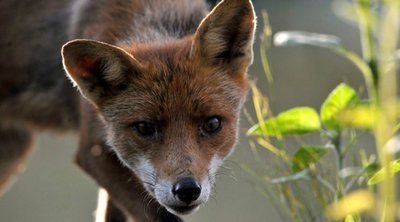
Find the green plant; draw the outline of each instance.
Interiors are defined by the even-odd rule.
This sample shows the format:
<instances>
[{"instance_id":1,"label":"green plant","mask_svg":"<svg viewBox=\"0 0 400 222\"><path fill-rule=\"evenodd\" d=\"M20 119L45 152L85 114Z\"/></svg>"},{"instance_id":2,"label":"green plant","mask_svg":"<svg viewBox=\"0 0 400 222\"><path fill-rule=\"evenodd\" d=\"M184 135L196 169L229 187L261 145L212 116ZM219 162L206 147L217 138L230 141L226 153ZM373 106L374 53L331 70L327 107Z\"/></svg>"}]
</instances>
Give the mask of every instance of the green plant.
<instances>
[{"instance_id":1,"label":"green plant","mask_svg":"<svg viewBox=\"0 0 400 222\"><path fill-rule=\"evenodd\" d=\"M279 47L305 45L327 48L350 60L359 70L363 76L368 90L368 98L362 99L352 87L343 83L338 86L329 94L318 112L310 107L296 107L272 117L269 107L268 100L255 85L252 85L253 100L258 122L248 130L248 134L254 138L255 143L251 142L253 152L258 152L257 146L267 149L270 157L266 168L277 170L260 175L247 166L243 166L248 172L260 180L262 185L258 190L273 202L283 215L294 221L372 221L393 222L400 219L396 217L396 190L394 175L400 171L400 159L395 160L396 148L400 146L399 140L396 134L399 128L400 110L397 95L396 69L397 65L396 50L400 20L400 0L354 0L353 2L339 1L337 3L346 18L355 20L359 24L362 49L362 57L344 47L336 36L294 31L279 32L274 35L274 44ZM268 82L273 85L273 80L265 49L271 45L272 33L266 13L263 12L264 30L261 43L261 60ZM365 150L356 148L359 139L367 134L372 135L376 142L376 154L367 154ZM308 144L307 134L320 134L318 144ZM293 153L286 143L296 144L297 148ZM377 5L380 10L373 10Z\"/></svg>"}]
</instances>

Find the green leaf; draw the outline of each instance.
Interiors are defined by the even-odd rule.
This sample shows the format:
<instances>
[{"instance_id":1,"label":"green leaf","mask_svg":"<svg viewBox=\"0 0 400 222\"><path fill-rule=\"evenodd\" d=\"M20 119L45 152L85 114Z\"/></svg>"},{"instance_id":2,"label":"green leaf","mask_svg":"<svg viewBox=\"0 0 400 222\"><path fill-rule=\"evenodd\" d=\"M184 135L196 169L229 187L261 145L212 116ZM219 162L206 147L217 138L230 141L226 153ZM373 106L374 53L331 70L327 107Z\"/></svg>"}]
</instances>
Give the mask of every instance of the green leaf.
<instances>
[{"instance_id":1,"label":"green leaf","mask_svg":"<svg viewBox=\"0 0 400 222\"><path fill-rule=\"evenodd\" d=\"M381 166L379 165L381 164L375 163L371 163L363 169L363 172L366 177L369 178L373 177L379 170Z\"/></svg>"},{"instance_id":2,"label":"green leaf","mask_svg":"<svg viewBox=\"0 0 400 222\"><path fill-rule=\"evenodd\" d=\"M346 108L341 111L336 115L336 119L340 125L350 128L372 129L375 125L376 121L376 115L372 108L370 106L366 105L359 105L350 108Z\"/></svg>"},{"instance_id":3,"label":"green leaf","mask_svg":"<svg viewBox=\"0 0 400 222\"><path fill-rule=\"evenodd\" d=\"M284 183L295 181L298 180L308 180L312 177L310 177L310 173L308 169L301 171L292 175L291 175L284 177L275 178L270 181L273 183L277 183L275 184Z\"/></svg>"},{"instance_id":4,"label":"green leaf","mask_svg":"<svg viewBox=\"0 0 400 222\"><path fill-rule=\"evenodd\" d=\"M343 83L341 83L329 94L327 98L324 102L321 108L321 119L324 124L328 129L332 129L338 131L342 131L343 125L338 122L336 117L338 113L347 108L359 102L359 99L354 89L347 85Z\"/></svg>"},{"instance_id":5,"label":"green leaf","mask_svg":"<svg viewBox=\"0 0 400 222\"><path fill-rule=\"evenodd\" d=\"M327 48L335 48L340 47L340 40L339 38L335 36L322 34L305 32L299 31L283 31L276 33L274 36L274 45L277 46L289 46L306 45L322 47Z\"/></svg>"},{"instance_id":6,"label":"green leaf","mask_svg":"<svg viewBox=\"0 0 400 222\"><path fill-rule=\"evenodd\" d=\"M318 114L314 109L307 107L298 107L286 111L281 113L274 118L270 118L265 122L261 124L257 124L248 130L247 135L260 135L277 136L295 134L302 134L315 132L319 132L321 129L321 125Z\"/></svg>"},{"instance_id":7,"label":"green leaf","mask_svg":"<svg viewBox=\"0 0 400 222\"><path fill-rule=\"evenodd\" d=\"M353 216L354 215L347 215L345 218L344 222L355 222L355 220Z\"/></svg>"},{"instance_id":8,"label":"green leaf","mask_svg":"<svg viewBox=\"0 0 400 222\"><path fill-rule=\"evenodd\" d=\"M301 147L295 154L292 160L292 170L295 174L296 173L310 167L311 165L316 163L327 153L328 149L321 147Z\"/></svg>"},{"instance_id":9,"label":"green leaf","mask_svg":"<svg viewBox=\"0 0 400 222\"><path fill-rule=\"evenodd\" d=\"M370 179L369 178L368 185L374 185L382 181L384 181L383 180L385 176L385 171L386 171L385 167L376 172ZM389 168L390 174L392 176L400 171L400 159L393 161L389 164L390 170Z\"/></svg>"}]
</instances>

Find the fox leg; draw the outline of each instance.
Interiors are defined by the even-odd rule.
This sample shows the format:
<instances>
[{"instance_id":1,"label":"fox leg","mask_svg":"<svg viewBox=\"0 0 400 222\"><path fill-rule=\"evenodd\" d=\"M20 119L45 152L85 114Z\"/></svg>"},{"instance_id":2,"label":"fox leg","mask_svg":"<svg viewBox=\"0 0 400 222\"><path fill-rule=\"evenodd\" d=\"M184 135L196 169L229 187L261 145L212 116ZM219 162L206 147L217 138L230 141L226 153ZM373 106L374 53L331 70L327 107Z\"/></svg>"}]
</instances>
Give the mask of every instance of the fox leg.
<instances>
[{"instance_id":1,"label":"fox leg","mask_svg":"<svg viewBox=\"0 0 400 222\"><path fill-rule=\"evenodd\" d=\"M124 212L122 212L120 208L116 206L105 189L101 188L100 187L98 194L98 203L95 216L96 219L95 222L130 222L126 217Z\"/></svg>"},{"instance_id":2,"label":"fox leg","mask_svg":"<svg viewBox=\"0 0 400 222\"><path fill-rule=\"evenodd\" d=\"M96 222L104 221L105 222L134 222L134 220L129 219L126 215L114 202L109 196L107 192L103 189L100 189L100 191L104 191L107 196L106 202L106 206L101 207L105 210L99 215L96 215L96 219L99 216L103 218L98 221L96 220ZM161 222L182 222L182 220L174 215L171 214L164 209L160 208L156 215L158 215L156 221ZM100 210L98 205L97 211ZM99 199L99 201L105 201L100 199Z\"/></svg>"},{"instance_id":3,"label":"fox leg","mask_svg":"<svg viewBox=\"0 0 400 222\"><path fill-rule=\"evenodd\" d=\"M13 178L23 170L24 168L25 161L31 152L32 135L29 131L22 129L14 127L5 127L0 125L0 196L5 191L7 186L11 184Z\"/></svg>"},{"instance_id":4,"label":"fox leg","mask_svg":"<svg viewBox=\"0 0 400 222\"><path fill-rule=\"evenodd\" d=\"M124 213L124 212L121 211L119 207L117 207L111 199L108 199L105 214L105 222L130 222L126 217Z\"/></svg>"}]
</instances>

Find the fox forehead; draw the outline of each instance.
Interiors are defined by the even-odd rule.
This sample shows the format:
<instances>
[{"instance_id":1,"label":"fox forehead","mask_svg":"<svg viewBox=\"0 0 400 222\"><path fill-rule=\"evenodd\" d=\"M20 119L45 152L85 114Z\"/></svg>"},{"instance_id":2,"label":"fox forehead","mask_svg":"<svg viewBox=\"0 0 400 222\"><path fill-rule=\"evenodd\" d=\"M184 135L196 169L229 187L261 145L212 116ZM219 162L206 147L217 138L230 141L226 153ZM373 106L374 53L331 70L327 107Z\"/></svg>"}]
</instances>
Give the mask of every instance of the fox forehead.
<instances>
[{"instance_id":1,"label":"fox forehead","mask_svg":"<svg viewBox=\"0 0 400 222\"><path fill-rule=\"evenodd\" d=\"M126 89L103 104L102 111L104 115L110 118L125 116L124 123L128 119L134 121L140 118L143 120L163 120L178 117L190 116L192 118L202 118L208 115L223 115L227 118L235 118L238 113L246 92L247 86L242 78L246 75L233 73L231 70L224 70L212 65L206 65L197 59L190 58L190 41L182 40L183 41L166 44L161 44L145 45L137 48L135 47L126 50L130 53L143 65L141 73L134 73L126 85Z\"/></svg>"}]
</instances>

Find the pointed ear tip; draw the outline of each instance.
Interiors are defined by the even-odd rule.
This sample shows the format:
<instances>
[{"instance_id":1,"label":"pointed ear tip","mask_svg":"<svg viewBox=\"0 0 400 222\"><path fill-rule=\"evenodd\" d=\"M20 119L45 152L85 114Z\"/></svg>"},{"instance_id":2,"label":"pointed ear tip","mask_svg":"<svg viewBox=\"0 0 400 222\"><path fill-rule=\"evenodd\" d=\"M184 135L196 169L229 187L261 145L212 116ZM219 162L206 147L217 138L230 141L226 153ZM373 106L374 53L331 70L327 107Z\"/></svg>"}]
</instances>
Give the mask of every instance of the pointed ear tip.
<instances>
[{"instance_id":1,"label":"pointed ear tip","mask_svg":"<svg viewBox=\"0 0 400 222\"><path fill-rule=\"evenodd\" d=\"M223 0L216 6L220 6L225 5L225 7L231 7L235 8L239 6L241 7L239 8L245 7L247 10L251 11L251 15L255 18L256 17L255 14L254 5L251 0ZM231 4L232 3L234 4Z\"/></svg>"},{"instance_id":2,"label":"pointed ear tip","mask_svg":"<svg viewBox=\"0 0 400 222\"><path fill-rule=\"evenodd\" d=\"M253 6L252 0L223 0L223 2L233 2L237 4Z\"/></svg>"},{"instance_id":3,"label":"pointed ear tip","mask_svg":"<svg viewBox=\"0 0 400 222\"><path fill-rule=\"evenodd\" d=\"M85 39L73 39L75 40L71 40L65 43L62 47L63 48L75 46L92 45L101 43L101 42L93 40Z\"/></svg>"},{"instance_id":4,"label":"pointed ear tip","mask_svg":"<svg viewBox=\"0 0 400 222\"><path fill-rule=\"evenodd\" d=\"M62 56L72 55L76 54L83 49L84 49L88 46L92 46L97 45L98 42L94 41L95 40L81 39L75 39L70 41L69 41L64 44L61 49L61 52Z\"/></svg>"},{"instance_id":5,"label":"pointed ear tip","mask_svg":"<svg viewBox=\"0 0 400 222\"><path fill-rule=\"evenodd\" d=\"M77 45L78 44L82 42L79 40L72 40L67 42L62 46L61 50L61 54L64 56L71 52L71 50L73 50Z\"/></svg>"},{"instance_id":6,"label":"pointed ear tip","mask_svg":"<svg viewBox=\"0 0 400 222\"><path fill-rule=\"evenodd\" d=\"M63 58L64 61L65 59L65 57L69 55L69 51L70 45L69 46L67 42L66 44L63 45L61 49L61 55Z\"/></svg>"},{"instance_id":7,"label":"pointed ear tip","mask_svg":"<svg viewBox=\"0 0 400 222\"><path fill-rule=\"evenodd\" d=\"M82 39L76 39L69 41L64 44L61 49L61 54L63 61L64 67L66 68L69 64L70 66L71 61L74 61L77 55L79 55L80 50L81 52L82 47L88 45L89 42L90 44L90 40Z\"/></svg>"}]
</instances>

